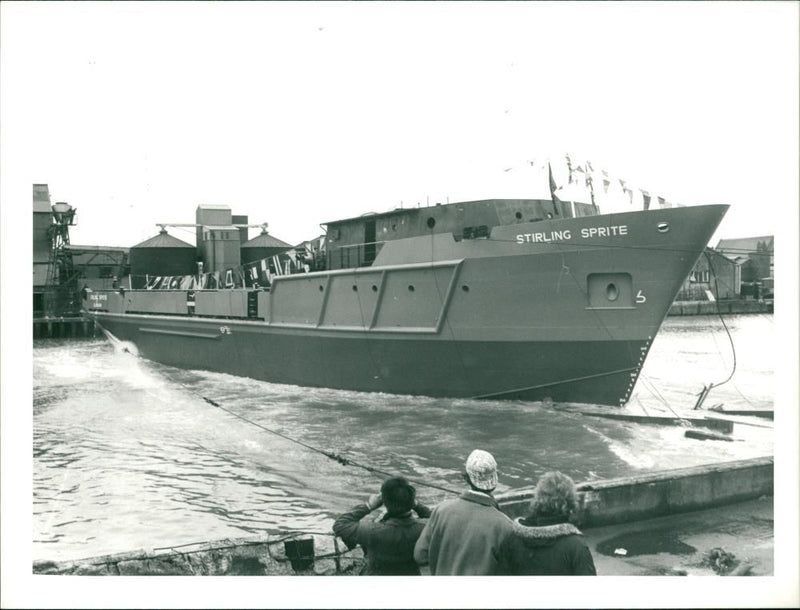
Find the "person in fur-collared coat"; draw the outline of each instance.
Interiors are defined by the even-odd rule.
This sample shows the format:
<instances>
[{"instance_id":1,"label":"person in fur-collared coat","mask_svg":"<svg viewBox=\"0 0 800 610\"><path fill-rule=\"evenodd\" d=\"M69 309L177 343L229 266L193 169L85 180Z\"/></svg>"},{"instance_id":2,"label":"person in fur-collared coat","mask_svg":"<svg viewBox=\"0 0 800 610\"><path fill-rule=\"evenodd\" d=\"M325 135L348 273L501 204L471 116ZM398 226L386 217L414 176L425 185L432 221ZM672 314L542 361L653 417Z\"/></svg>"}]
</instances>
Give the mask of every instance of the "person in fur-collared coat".
<instances>
[{"instance_id":1,"label":"person in fur-collared coat","mask_svg":"<svg viewBox=\"0 0 800 610\"><path fill-rule=\"evenodd\" d=\"M568 520L577 508L577 496L574 482L571 478L559 472L547 472L537 483L531 505L532 513L528 517L520 518L515 521L512 534L504 543L501 549L501 560L504 573L516 575L596 575L595 565L590 551L581 532Z\"/></svg>"}]
</instances>

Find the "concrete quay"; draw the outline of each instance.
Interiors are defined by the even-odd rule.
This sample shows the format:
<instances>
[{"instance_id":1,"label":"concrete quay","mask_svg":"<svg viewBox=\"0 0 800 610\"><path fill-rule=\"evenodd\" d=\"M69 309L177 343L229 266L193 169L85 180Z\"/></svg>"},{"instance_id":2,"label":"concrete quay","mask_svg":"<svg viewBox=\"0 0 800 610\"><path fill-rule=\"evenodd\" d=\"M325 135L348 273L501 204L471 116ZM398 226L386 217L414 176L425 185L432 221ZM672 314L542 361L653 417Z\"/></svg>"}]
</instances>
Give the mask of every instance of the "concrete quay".
<instances>
[{"instance_id":1,"label":"concrete quay","mask_svg":"<svg viewBox=\"0 0 800 610\"><path fill-rule=\"evenodd\" d=\"M577 521L589 542L599 575L773 575L773 458L766 457L578 484L580 506ZM359 548L349 551L332 536L288 531L283 535L224 540L138 551L65 562L34 561L34 574L113 575L318 575L356 574L364 558ZM532 488L497 495L502 510L513 518L528 511ZM309 546L298 559L284 542L303 539Z\"/></svg>"},{"instance_id":2,"label":"concrete quay","mask_svg":"<svg viewBox=\"0 0 800 610\"><path fill-rule=\"evenodd\" d=\"M649 576L663 575L668 576L774 576L774 538L773 497L765 495L753 500L722 506L716 508L582 530L591 549L598 575Z\"/></svg>"},{"instance_id":3,"label":"concrete quay","mask_svg":"<svg viewBox=\"0 0 800 610\"><path fill-rule=\"evenodd\" d=\"M579 508L576 521L589 543L599 575L774 575L773 457L762 457L578 484ZM497 497L505 513L514 517L526 514L532 490L523 489Z\"/></svg>"},{"instance_id":4,"label":"concrete quay","mask_svg":"<svg viewBox=\"0 0 800 610\"><path fill-rule=\"evenodd\" d=\"M770 299L762 301L740 299L738 300L723 300L715 302L703 301L676 301L672 303L668 312L668 316L710 315L725 314L739 314L774 313L774 301Z\"/></svg>"},{"instance_id":5,"label":"concrete quay","mask_svg":"<svg viewBox=\"0 0 800 610\"><path fill-rule=\"evenodd\" d=\"M773 495L773 457L761 457L693 467L668 470L633 476L577 483L579 506L575 521L581 528L590 528L706 509ZM497 499L505 513L512 517L522 516L527 512L533 489L528 487L499 495Z\"/></svg>"}]
</instances>

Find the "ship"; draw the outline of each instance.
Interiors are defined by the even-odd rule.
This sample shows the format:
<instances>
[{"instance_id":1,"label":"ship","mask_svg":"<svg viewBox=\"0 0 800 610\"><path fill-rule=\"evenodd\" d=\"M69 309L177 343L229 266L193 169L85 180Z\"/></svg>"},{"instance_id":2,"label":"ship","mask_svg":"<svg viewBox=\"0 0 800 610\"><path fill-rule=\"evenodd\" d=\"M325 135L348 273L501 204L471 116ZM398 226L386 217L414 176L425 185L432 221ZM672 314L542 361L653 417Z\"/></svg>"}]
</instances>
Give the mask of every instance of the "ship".
<instances>
[{"instance_id":1,"label":"ship","mask_svg":"<svg viewBox=\"0 0 800 610\"><path fill-rule=\"evenodd\" d=\"M729 207L723 204L664 207L602 214L595 204L551 199L486 199L403 208L326 223L324 264L307 265L297 273L270 274L269 280L239 287L170 289L148 287L89 292L83 300L85 311L108 337L148 360L186 369L211 371L282 384L368 392L441 397L624 405L629 399L649 351L674 298Z\"/></svg>"}]
</instances>

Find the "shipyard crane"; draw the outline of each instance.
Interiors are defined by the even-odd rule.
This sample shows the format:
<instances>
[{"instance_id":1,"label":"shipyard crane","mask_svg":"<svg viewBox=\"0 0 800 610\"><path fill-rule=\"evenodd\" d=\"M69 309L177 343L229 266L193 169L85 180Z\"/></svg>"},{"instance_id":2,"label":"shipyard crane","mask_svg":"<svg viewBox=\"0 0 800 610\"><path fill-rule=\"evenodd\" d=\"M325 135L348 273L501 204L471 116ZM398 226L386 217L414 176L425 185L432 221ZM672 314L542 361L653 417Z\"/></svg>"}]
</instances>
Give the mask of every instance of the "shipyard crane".
<instances>
[{"instance_id":1,"label":"shipyard crane","mask_svg":"<svg viewBox=\"0 0 800 610\"><path fill-rule=\"evenodd\" d=\"M51 206L52 212L52 222L47 231L51 244L46 284L49 301L45 308L48 315L59 316L69 315L77 313L80 308L79 301L77 297L77 275L73 266L72 254L68 251L69 239L69 227L74 225L74 218L76 211L68 202L56 202Z\"/></svg>"}]
</instances>

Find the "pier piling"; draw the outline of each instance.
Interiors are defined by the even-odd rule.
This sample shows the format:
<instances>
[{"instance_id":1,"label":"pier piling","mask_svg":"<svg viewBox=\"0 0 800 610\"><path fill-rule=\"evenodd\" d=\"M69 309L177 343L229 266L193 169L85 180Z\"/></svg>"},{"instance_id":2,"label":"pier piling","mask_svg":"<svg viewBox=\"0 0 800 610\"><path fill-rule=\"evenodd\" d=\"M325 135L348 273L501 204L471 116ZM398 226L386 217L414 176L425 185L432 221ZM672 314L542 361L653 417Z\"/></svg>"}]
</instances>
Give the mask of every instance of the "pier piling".
<instances>
[{"instance_id":1,"label":"pier piling","mask_svg":"<svg viewBox=\"0 0 800 610\"><path fill-rule=\"evenodd\" d=\"M98 336L98 330L94 321L81 317L72 317L68 318L34 318L33 323L33 339L64 338L92 338Z\"/></svg>"}]
</instances>

